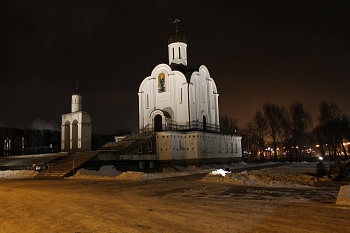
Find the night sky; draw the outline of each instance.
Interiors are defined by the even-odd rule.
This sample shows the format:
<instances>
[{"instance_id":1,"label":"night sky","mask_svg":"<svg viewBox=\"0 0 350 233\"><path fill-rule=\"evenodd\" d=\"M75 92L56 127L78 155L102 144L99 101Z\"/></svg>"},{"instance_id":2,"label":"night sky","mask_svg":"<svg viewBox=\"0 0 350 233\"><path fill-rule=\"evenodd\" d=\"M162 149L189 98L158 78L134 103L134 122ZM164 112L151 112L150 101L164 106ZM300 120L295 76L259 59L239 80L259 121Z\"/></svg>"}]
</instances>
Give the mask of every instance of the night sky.
<instances>
[{"instance_id":1,"label":"night sky","mask_svg":"<svg viewBox=\"0 0 350 233\"><path fill-rule=\"evenodd\" d=\"M79 78L79 88L83 97L83 110L92 115L93 133L113 133L116 129L131 128L135 133L138 128L138 89L142 80L149 75L155 66L161 63L168 63L167 42L170 36L176 32L173 23L175 18L180 18L179 31L187 38L188 66L206 65L217 86L219 94L220 114L235 118L241 126L251 120L252 116L264 103L269 102L288 107L295 101L303 102L306 109L313 115L315 125L319 105L322 100L333 101L346 113L350 115L350 0L310 1L165 1L98 1L62 1L56 0L34 1L3 0L0 4L0 126L15 127L40 127L44 124L60 129L61 115L70 112L71 94L75 87L75 80Z\"/></svg>"}]
</instances>

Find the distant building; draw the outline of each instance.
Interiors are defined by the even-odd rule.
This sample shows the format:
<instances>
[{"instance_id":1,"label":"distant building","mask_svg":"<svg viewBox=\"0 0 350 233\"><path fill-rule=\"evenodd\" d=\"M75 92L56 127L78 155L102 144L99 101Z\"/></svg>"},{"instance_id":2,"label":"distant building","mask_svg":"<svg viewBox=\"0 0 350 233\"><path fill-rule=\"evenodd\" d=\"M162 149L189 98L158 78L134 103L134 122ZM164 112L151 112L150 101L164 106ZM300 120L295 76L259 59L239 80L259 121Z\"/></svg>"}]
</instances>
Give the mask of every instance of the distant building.
<instances>
[{"instance_id":1,"label":"distant building","mask_svg":"<svg viewBox=\"0 0 350 233\"><path fill-rule=\"evenodd\" d=\"M64 114L62 115L61 136L61 150L66 152L87 151L91 150L91 116L87 113L82 110L82 96L77 86L72 93L71 106L71 113Z\"/></svg>"}]
</instances>

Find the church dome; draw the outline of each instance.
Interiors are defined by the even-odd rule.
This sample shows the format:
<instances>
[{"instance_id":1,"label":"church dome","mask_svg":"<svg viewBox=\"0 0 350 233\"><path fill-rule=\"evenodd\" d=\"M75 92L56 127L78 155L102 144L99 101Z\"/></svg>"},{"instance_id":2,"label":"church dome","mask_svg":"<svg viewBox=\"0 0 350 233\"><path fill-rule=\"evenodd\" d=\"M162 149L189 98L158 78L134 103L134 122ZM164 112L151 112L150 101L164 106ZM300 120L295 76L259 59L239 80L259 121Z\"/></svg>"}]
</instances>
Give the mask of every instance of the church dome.
<instances>
[{"instance_id":1,"label":"church dome","mask_svg":"<svg viewBox=\"0 0 350 233\"><path fill-rule=\"evenodd\" d=\"M169 44L178 42L187 43L186 38L184 36L177 34L175 35L173 35L169 38L168 43Z\"/></svg>"},{"instance_id":2,"label":"church dome","mask_svg":"<svg viewBox=\"0 0 350 233\"><path fill-rule=\"evenodd\" d=\"M81 92L76 88L72 93L72 95L77 95L81 96Z\"/></svg>"}]
</instances>

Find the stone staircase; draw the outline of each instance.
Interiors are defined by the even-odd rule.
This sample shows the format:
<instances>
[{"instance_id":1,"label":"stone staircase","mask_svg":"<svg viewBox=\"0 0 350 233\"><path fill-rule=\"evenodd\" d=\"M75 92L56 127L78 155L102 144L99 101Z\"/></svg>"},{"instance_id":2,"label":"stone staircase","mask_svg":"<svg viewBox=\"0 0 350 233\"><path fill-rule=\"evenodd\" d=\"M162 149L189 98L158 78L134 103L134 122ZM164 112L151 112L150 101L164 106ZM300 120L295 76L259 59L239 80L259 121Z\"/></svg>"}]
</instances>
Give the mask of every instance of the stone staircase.
<instances>
[{"instance_id":1,"label":"stone staircase","mask_svg":"<svg viewBox=\"0 0 350 233\"><path fill-rule=\"evenodd\" d=\"M101 151L95 150L97 151L77 152L66 157L50 167L48 169L44 170L38 174L35 178L47 179L51 178L56 179L63 179L63 178L74 174L81 166L83 164L89 160L97 155Z\"/></svg>"},{"instance_id":2,"label":"stone staircase","mask_svg":"<svg viewBox=\"0 0 350 233\"><path fill-rule=\"evenodd\" d=\"M147 143L155 137L155 133L141 133L139 134L130 134L128 135L120 141L116 142L110 142L101 147L100 150L111 150L126 154L133 153L133 152L137 154L139 149L139 145L142 144Z\"/></svg>"}]
</instances>

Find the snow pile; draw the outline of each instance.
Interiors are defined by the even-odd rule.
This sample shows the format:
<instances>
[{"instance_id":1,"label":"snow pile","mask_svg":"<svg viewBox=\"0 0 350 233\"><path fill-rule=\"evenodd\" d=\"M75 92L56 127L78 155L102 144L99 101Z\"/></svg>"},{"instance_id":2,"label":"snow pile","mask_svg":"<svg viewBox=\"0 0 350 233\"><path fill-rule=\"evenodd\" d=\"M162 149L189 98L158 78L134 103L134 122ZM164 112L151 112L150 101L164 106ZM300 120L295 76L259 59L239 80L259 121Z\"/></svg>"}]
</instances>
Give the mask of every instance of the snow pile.
<instances>
[{"instance_id":1,"label":"snow pile","mask_svg":"<svg viewBox=\"0 0 350 233\"><path fill-rule=\"evenodd\" d=\"M207 182L230 183L240 185L254 186L267 187L306 187L310 186L319 187L328 187L330 186L335 187L339 186L336 183L327 177L322 177L320 178L303 174L306 171L310 171L311 167L303 164L295 164L289 165L272 168L267 168L259 170L248 171L244 171L239 173L228 174L224 176L218 172L216 173L210 173L200 180L203 182Z\"/></svg>"},{"instance_id":2,"label":"snow pile","mask_svg":"<svg viewBox=\"0 0 350 233\"><path fill-rule=\"evenodd\" d=\"M336 204L342 205L346 205L350 206L350 185L344 185L346 186L341 186L340 190L339 191L337 199Z\"/></svg>"},{"instance_id":3,"label":"snow pile","mask_svg":"<svg viewBox=\"0 0 350 233\"><path fill-rule=\"evenodd\" d=\"M30 178L35 176L39 173L37 171L31 170L8 170L4 171L0 171L0 179L15 179L26 178Z\"/></svg>"},{"instance_id":4,"label":"snow pile","mask_svg":"<svg viewBox=\"0 0 350 233\"><path fill-rule=\"evenodd\" d=\"M79 175L84 175L101 176L106 176L110 177L112 176L116 176L120 174L121 174L121 172L115 169L116 168L112 165L108 165L104 166L101 166L99 170L99 171L84 169L79 169L77 173Z\"/></svg>"},{"instance_id":5,"label":"snow pile","mask_svg":"<svg viewBox=\"0 0 350 233\"><path fill-rule=\"evenodd\" d=\"M113 178L121 174L121 172L115 169L116 168L112 165L107 165L105 166L101 166L99 170L98 171L94 170L85 169L83 168L78 170L74 176L74 178L83 179L90 179L94 178L98 179Z\"/></svg>"},{"instance_id":6,"label":"snow pile","mask_svg":"<svg viewBox=\"0 0 350 233\"><path fill-rule=\"evenodd\" d=\"M146 174L142 172L138 172L128 171L122 173L118 176L115 178L118 180L140 180L149 179L153 178L152 175Z\"/></svg>"},{"instance_id":7,"label":"snow pile","mask_svg":"<svg viewBox=\"0 0 350 233\"><path fill-rule=\"evenodd\" d=\"M222 169L218 169L213 171L209 174L214 175L218 175L225 176L227 174L232 173L230 171L226 171Z\"/></svg>"},{"instance_id":8,"label":"snow pile","mask_svg":"<svg viewBox=\"0 0 350 233\"><path fill-rule=\"evenodd\" d=\"M69 177L69 178L74 179L99 179L106 180L110 179L123 180L137 180L150 179L154 177L150 174L146 174L142 172L132 172L134 171L121 172L115 169L116 168L112 165L107 165L105 166L101 166L99 170L98 171L94 170L83 169L79 169L73 177Z\"/></svg>"}]
</instances>

